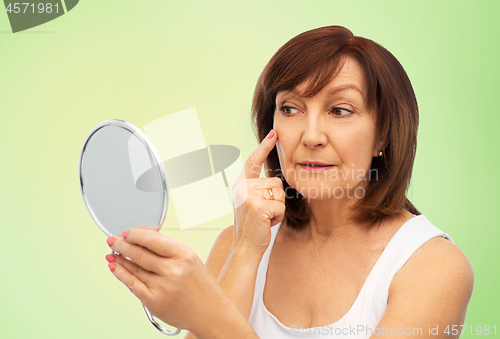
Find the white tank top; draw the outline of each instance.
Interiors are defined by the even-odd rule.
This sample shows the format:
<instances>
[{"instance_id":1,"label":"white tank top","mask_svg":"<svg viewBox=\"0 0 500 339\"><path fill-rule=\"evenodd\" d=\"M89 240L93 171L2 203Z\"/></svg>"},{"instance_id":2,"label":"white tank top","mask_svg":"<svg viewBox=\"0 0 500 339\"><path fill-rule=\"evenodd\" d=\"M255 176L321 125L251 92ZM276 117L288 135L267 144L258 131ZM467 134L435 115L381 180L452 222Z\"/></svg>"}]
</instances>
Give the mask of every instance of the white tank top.
<instances>
[{"instance_id":1,"label":"white tank top","mask_svg":"<svg viewBox=\"0 0 500 339\"><path fill-rule=\"evenodd\" d=\"M263 293L270 254L281 223L271 228L272 234L270 244L263 256L259 265L256 280L254 297L249 321L260 339L281 339L297 337L306 338L332 338L337 337L362 339L369 338L385 312L387 305L389 287L393 277L417 249L429 240L438 236L442 236L454 242L451 238L436 227L422 214L409 219L391 239L369 274L356 300L346 314L339 320L332 324L319 327L307 328L288 327L282 324L266 307L263 302Z\"/></svg>"}]
</instances>

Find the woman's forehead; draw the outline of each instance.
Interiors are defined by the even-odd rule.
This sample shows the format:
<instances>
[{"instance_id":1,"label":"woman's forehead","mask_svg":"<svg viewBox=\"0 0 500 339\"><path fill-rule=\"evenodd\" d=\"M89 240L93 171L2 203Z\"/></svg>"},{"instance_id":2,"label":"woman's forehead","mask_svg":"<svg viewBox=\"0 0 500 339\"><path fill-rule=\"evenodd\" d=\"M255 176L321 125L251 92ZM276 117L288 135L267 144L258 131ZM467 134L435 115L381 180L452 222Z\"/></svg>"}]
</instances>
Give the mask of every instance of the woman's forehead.
<instances>
[{"instance_id":1,"label":"woman's forehead","mask_svg":"<svg viewBox=\"0 0 500 339\"><path fill-rule=\"evenodd\" d=\"M357 60L351 57L345 57L339 65L336 71L334 72L333 77L325 86L320 89L320 91L325 91L325 94L329 95L333 95L339 92L348 90L355 91L365 99L366 88L365 77L363 69ZM303 81L293 89L280 91L277 94L277 98L285 96L290 97L298 96L299 97L305 97L304 93L307 93L314 85L315 80L317 76L313 74Z\"/></svg>"}]
</instances>

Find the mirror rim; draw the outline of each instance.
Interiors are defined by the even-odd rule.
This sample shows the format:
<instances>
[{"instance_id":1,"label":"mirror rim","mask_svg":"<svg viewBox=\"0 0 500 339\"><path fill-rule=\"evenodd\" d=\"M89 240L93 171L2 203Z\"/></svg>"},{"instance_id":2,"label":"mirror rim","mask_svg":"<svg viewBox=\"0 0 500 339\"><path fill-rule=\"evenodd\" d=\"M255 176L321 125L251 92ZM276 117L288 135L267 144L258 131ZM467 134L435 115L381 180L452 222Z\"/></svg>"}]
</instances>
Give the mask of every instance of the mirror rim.
<instances>
[{"instance_id":1,"label":"mirror rim","mask_svg":"<svg viewBox=\"0 0 500 339\"><path fill-rule=\"evenodd\" d=\"M95 222L102 232L109 236L115 236L105 229L94 213L86 196L84 189L82 174L82 167L84 154L89 141L94 134L101 129L109 126L122 128L134 134L142 143L146 148L154 163L151 165L158 167L163 185L163 196L162 210L160 215L160 219L157 226L152 228L158 231L160 230L165 220L168 208L169 193L165 170L159 153L153 143L145 133L136 126L126 121L118 119L109 119L97 124L87 135L81 148L79 159L79 177L80 191L86 207L94 222Z\"/></svg>"}]
</instances>

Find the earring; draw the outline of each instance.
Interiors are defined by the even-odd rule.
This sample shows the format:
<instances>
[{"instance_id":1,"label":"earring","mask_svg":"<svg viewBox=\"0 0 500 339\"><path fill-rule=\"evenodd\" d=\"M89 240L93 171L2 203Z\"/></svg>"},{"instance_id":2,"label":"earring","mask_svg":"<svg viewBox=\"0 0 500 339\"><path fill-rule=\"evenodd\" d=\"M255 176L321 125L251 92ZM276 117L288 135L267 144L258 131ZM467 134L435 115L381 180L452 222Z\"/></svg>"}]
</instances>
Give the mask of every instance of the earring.
<instances>
[{"instance_id":1,"label":"earring","mask_svg":"<svg viewBox=\"0 0 500 339\"><path fill-rule=\"evenodd\" d=\"M381 151L379 151L379 156L382 156L383 152Z\"/></svg>"}]
</instances>

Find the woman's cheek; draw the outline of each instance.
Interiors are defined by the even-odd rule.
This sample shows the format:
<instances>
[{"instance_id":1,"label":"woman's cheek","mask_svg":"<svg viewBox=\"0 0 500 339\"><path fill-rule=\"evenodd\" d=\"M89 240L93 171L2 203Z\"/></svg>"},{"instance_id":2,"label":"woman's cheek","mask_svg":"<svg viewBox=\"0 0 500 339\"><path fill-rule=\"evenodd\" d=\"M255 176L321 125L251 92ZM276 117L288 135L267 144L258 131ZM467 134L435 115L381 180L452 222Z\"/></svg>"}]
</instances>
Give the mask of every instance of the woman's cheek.
<instances>
[{"instance_id":1,"label":"woman's cheek","mask_svg":"<svg viewBox=\"0 0 500 339\"><path fill-rule=\"evenodd\" d=\"M359 130L355 133L346 133L337 135L338 144L337 145L337 152L343 163L345 170L349 175L345 174L347 178L354 182L358 182L360 177L367 171L371 163L372 144L364 142L358 142L361 140L370 140L370 131Z\"/></svg>"},{"instance_id":2,"label":"woman's cheek","mask_svg":"<svg viewBox=\"0 0 500 339\"><path fill-rule=\"evenodd\" d=\"M295 150L292 137L293 137L293 132L292 134L284 129L277 128L276 131L278 135L278 139L276 145L279 161L280 166L283 173L282 174L286 179L294 175L290 171L294 169L293 166L293 154Z\"/></svg>"},{"instance_id":3,"label":"woman's cheek","mask_svg":"<svg viewBox=\"0 0 500 339\"><path fill-rule=\"evenodd\" d=\"M285 153L281 142L279 141L281 140L277 140L276 145L276 147L278 155L280 167L281 168L283 172L286 172L287 164L286 160L287 158L286 154ZM285 176L286 179L286 173L281 173ZM280 133L278 131L278 139L279 137Z\"/></svg>"}]
</instances>

